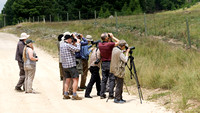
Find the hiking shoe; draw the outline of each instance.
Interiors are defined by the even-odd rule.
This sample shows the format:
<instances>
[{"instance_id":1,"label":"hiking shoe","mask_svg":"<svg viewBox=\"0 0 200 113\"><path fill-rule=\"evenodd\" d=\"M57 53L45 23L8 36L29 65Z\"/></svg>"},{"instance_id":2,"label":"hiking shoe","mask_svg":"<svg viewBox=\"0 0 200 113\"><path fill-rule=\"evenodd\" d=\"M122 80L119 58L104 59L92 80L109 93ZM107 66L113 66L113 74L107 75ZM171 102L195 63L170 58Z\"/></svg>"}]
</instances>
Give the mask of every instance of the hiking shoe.
<instances>
[{"instance_id":1,"label":"hiking shoe","mask_svg":"<svg viewBox=\"0 0 200 113\"><path fill-rule=\"evenodd\" d=\"M104 95L100 96L100 99L105 99L106 98L106 94L102 94Z\"/></svg>"},{"instance_id":2,"label":"hiking shoe","mask_svg":"<svg viewBox=\"0 0 200 113\"><path fill-rule=\"evenodd\" d=\"M77 95L76 96L72 96L72 100L82 100L82 98Z\"/></svg>"},{"instance_id":3,"label":"hiking shoe","mask_svg":"<svg viewBox=\"0 0 200 113\"><path fill-rule=\"evenodd\" d=\"M23 90L19 87L15 87L15 90L19 92L23 92Z\"/></svg>"},{"instance_id":4,"label":"hiking shoe","mask_svg":"<svg viewBox=\"0 0 200 113\"><path fill-rule=\"evenodd\" d=\"M85 95L85 98L93 98L89 95Z\"/></svg>"},{"instance_id":5,"label":"hiking shoe","mask_svg":"<svg viewBox=\"0 0 200 113\"><path fill-rule=\"evenodd\" d=\"M121 101L127 102L126 101L126 100L121 99Z\"/></svg>"},{"instance_id":6,"label":"hiking shoe","mask_svg":"<svg viewBox=\"0 0 200 113\"><path fill-rule=\"evenodd\" d=\"M80 89L86 89L87 87L85 85L84 87L80 87Z\"/></svg>"},{"instance_id":7,"label":"hiking shoe","mask_svg":"<svg viewBox=\"0 0 200 113\"><path fill-rule=\"evenodd\" d=\"M77 90L78 91L83 91L85 90L78 87Z\"/></svg>"},{"instance_id":8,"label":"hiking shoe","mask_svg":"<svg viewBox=\"0 0 200 113\"><path fill-rule=\"evenodd\" d=\"M110 96L107 98L111 99L114 99L114 96Z\"/></svg>"},{"instance_id":9,"label":"hiking shoe","mask_svg":"<svg viewBox=\"0 0 200 113\"><path fill-rule=\"evenodd\" d=\"M69 95L65 95L64 94L63 99L70 99L70 96Z\"/></svg>"},{"instance_id":10,"label":"hiking shoe","mask_svg":"<svg viewBox=\"0 0 200 113\"><path fill-rule=\"evenodd\" d=\"M114 103L121 103L119 104L125 103L125 101L114 99Z\"/></svg>"}]
</instances>

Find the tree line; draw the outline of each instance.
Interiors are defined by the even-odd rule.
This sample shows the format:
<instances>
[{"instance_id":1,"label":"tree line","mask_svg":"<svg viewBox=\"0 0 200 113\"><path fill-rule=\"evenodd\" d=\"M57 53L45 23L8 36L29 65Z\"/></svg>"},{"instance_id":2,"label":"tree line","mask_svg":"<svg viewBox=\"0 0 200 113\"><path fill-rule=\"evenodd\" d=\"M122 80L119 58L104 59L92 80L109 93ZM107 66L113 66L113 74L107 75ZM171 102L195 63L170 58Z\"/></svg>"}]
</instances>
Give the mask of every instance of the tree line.
<instances>
[{"instance_id":1,"label":"tree line","mask_svg":"<svg viewBox=\"0 0 200 113\"><path fill-rule=\"evenodd\" d=\"M61 20L66 20L69 18L71 20L79 19L79 10L81 13L81 19L89 19L94 18L94 11L96 11L96 14L98 18L105 18L111 16L109 15L114 15L114 12L118 12L118 15L129 15L143 13L152 13L163 10L174 10L179 8L188 7L189 7L194 4L200 0L7 0L7 1L1 13L6 15L6 21L7 25L11 25L30 17L39 17L44 16L48 19L52 17L52 20L58 20L58 18ZM67 19L67 15L69 15L69 16Z\"/></svg>"}]
</instances>

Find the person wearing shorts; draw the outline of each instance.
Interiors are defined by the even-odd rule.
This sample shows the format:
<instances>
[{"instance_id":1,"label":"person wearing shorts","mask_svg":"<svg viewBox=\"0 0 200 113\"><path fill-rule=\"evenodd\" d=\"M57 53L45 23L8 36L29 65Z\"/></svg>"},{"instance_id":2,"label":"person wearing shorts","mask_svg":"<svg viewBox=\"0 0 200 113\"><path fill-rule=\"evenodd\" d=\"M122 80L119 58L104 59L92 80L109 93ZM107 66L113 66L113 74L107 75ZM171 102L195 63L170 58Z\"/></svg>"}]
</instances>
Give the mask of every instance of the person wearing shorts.
<instances>
[{"instance_id":1,"label":"person wearing shorts","mask_svg":"<svg viewBox=\"0 0 200 113\"><path fill-rule=\"evenodd\" d=\"M82 98L78 96L76 92L77 90L79 78L78 72L76 68L76 61L75 52L81 51L80 50L80 41L78 38L77 41L76 46L74 46L72 40L73 40L73 36L69 34L67 35L65 35L64 40L64 44L63 42L60 46L60 52L62 64L63 70L63 74L66 79L65 85L65 89L63 99L68 99L72 98L70 97L68 92L70 84L71 78L73 81L73 92L72 99L75 100L81 100Z\"/></svg>"}]
</instances>

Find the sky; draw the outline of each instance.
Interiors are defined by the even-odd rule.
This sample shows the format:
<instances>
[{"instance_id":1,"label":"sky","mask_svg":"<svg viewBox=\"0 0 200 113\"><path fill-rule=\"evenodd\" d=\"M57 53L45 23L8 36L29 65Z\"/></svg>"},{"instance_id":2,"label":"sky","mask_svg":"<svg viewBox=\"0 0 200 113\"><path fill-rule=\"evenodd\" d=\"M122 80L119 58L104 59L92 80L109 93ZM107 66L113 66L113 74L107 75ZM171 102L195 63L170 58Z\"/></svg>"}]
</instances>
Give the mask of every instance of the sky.
<instances>
[{"instance_id":1,"label":"sky","mask_svg":"<svg viewBox=\"0 0 200 113\"><path fill-rule=\"evenodd\" d=\"M4 4L5 4L7 0L0 0L0 14L2 10L4 6Z\"/></svg>"}]
</instances>

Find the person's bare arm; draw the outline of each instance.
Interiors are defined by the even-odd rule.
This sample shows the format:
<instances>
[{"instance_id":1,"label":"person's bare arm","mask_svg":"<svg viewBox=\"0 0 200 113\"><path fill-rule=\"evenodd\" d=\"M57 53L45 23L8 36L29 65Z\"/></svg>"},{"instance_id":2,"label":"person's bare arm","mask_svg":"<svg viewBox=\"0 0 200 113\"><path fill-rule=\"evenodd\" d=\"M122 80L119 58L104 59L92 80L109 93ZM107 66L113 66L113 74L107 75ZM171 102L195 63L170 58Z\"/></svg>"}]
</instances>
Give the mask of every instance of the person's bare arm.
<instances>
[{"instance_id":1,"label":"person's bare arm","mask_svg":"<svg viewBox=\"0 0 200 113\"><path fill-rule=\"evenodd\" d=\"M32 49L28 49L28 53L30 60L34 61L38 61L38 58L33 57L33 50Z\"/></svg>"},{"instance_id":2,"label":"person's bare arm","mask_svg":"<svg viewBox=\"0 0 200 113\"><path fill-rule=\"evenodd\" d=\"M118 46L119 44L119 39L118 39L115 37L114 36L112 33L108 33L110 36L115 42L115 46Z\"/></svg>"}]
</instances>

